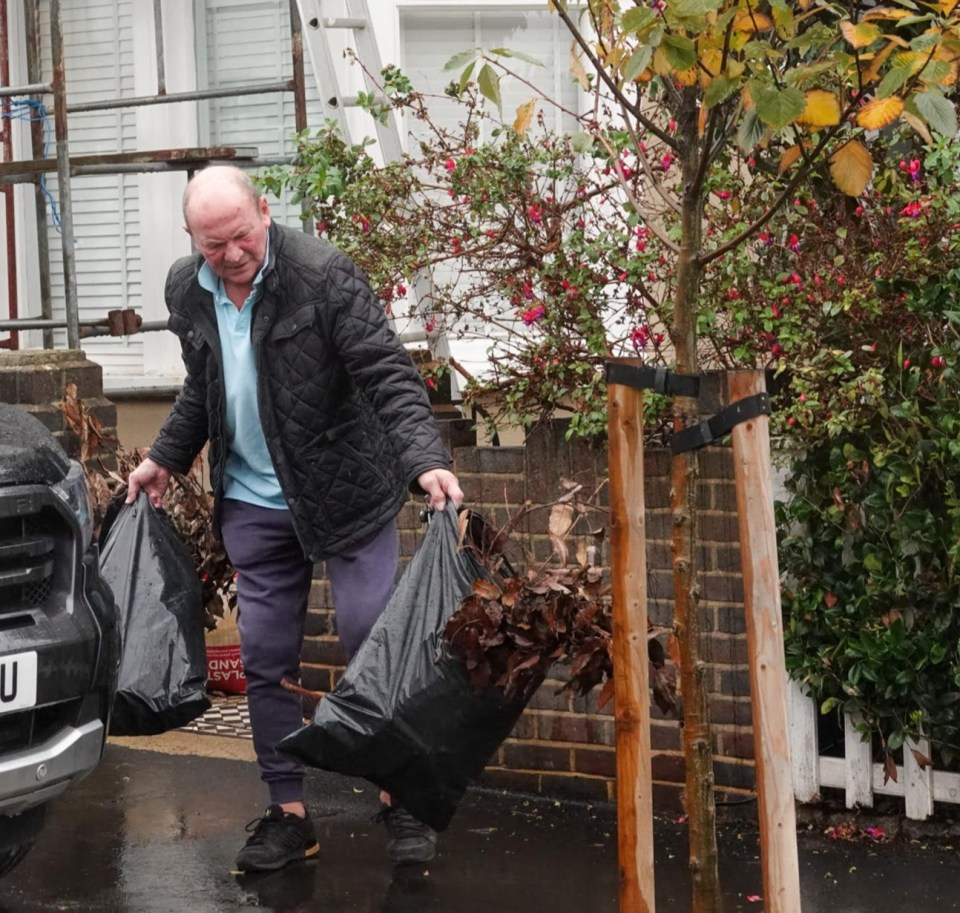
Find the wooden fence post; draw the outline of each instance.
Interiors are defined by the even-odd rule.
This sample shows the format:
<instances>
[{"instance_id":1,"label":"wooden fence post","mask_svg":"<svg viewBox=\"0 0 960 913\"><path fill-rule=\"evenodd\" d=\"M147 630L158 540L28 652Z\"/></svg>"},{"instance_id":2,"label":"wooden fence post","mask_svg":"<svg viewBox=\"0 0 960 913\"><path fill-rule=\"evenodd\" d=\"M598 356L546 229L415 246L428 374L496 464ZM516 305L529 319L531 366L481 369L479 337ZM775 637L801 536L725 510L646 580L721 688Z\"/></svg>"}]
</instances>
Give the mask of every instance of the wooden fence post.
<instances>
[{"instance_id":1,"label":"wooden fence post","mask_svg":"<svg viewBox=\"0 0 960 913\"><path fill-rule=\"evenodd\" d=\"M736 424L732 432L733 455L743 571L760 828L765 910L769 913L800 913L800 900L795 801L791 775L790 744L787 719L787 675L785 665L775 520L774 516L768 416L764 415ZM739 371L728 374L729 399L730 403L766 392L763 371Z\"/></svg>"},{"instance_id":2,"label":"wooden fence post","mask_svg":"<svg viewBox=\"0 0 960 913\"><path fill-rule=\"evenodd\" d=\"M648 622L646 582L643 424L643 397L639 389L612 383L608 387L608 418L610 481L613 605L613 666L614 670L617 778L618 840L621 913L653 913L655 908L653 823L648 650Z\"/></svg>"}]
</instances>

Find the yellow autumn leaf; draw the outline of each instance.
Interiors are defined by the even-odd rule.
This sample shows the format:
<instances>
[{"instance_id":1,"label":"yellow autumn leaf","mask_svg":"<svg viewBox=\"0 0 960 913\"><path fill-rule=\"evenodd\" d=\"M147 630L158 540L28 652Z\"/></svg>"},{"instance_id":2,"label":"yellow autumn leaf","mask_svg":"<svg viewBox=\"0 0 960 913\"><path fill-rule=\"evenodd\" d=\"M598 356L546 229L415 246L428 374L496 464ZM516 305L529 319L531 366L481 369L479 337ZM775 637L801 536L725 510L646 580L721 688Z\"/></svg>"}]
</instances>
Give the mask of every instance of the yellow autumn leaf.
<instances>
[{"instance_id":1,"label":"yellow autumn leaf","mask_svg":"<svg viewBox=\"0 0 960 913\"><path fill-rule=\"evenodd\" d=\"M701 88L705 90L709 85L712 79L720 75L723 62L723 55L721 51L717 49L708 49L701 54L700 59L700 69L699 78Z\"/></svg>"},{"instance_id":2,"label":"yellow autumn leaf","mask_svg":"<svg viewBox=\"0 0 960 913\"><path fill-rule=\"evenodd\" d=\"M830 173L835 185L845 194L855 197L860 195L867 187L873 174L873 162L869 152L863 144L857 141L851 141L843 146L830 157Z\"/></svg>"},{"instance_id":3,"label":"yellow autumn leaf","mask_svg":"<svg viewBox=\"0 0 960 913\"><path fill-rule=\"evenodd\" d=\"M747 32L764 31L773 28L774 23L769 17L762 13L755 11L742 11L736 15L734 22L734 28L736 31Z\"/></svg>"},{"instance_id":4,"label":"yellow autumn leaf","mask_svg":"<svg viewBox=\"0 0 960 913\"><path fill-rule=\"evenodd\" d=\"M886 98L875 98L865 104L858 113L856 119L859 126L869 130L878 130L895 122L900 116L904 107L904 101L898 96L894 95Z\"/></svg>"},{"instance_id":5,"label":"yellow autumn leaf","mask_svg":"<svg viewBox=\"0 0 960 913\"><path fill-rule=\"evenodd\" d=\"M850 20L844 20L839 23L841 31L845 39L855 48L861 48L868 47L883 34L877 26L867 22L855 23Z\"/></svg>"},{"instance_id":6,"label":"yellow autumn leaf","mask_svg":"<svg viewBox=\"0 0 960 913\"><path fill-rule=\"evenodd\" d=\"M940 0L937 5L944 15L950 15L954 10L959 0Z\"/></svg>"},{"instance_id":7,"label":"yellow autumn leaf","mask_svg":"<svg viewBox=\"0 0 960 913\"><path fill-rule=\"evenodd\" d=\"M868 85L876 81L880 78L880 72L883 65L897 45L892 41L888 41L888 43L873 59L869 68L864 77L864 83Z\"/></svg>"},{"instance_id":8,"label":"yellow autumn leaf","mask_svg":"<svg viewBox=\"0 0 960 913\"><path fill-rule=\"evenodd\" d=\"M534 98L516 108L517 115L513 125L513 129L517 134L521 135L525 134L530 127L537 104L537 99Z\"/></svg>"},{"instance_id":9,"label":"yellow autumn leaf","mask_svg":"<svg viewBox=\"0 0 960 913\"><path fill-rule=\"evenodd\" d=\"M902 119L912 127L927 143L932 145L934 141L931 132L925 123L919 118L905 110L902 115Z\"/></svg>"},{"instance_id":10,"label":"yellow autumn leaf","mask_svg":"<svg viewBox=\"0 0 960 913\"><path fill-rule=\"evenodd\" d=\"M698 137L702 138L705 133L708 113L708 105L702 104L698 113L698 122L697 126L698 130Z\"/></svg>"},{"instance_id":11,"label":"yellow autumn leaf","mask_svg":"<svg viewBox=\"0 0 960 913\"><path fill-rule=\"evenodd\" d=\"M672 72L673 68L666 53L665 49L661 46L656 49L653 56L653 69L656 74L660 76L667 76Z\"/></svg>"},{"instance_id":12,"label":"yellow autumn leaf","mask_svg":"<svg viewBox=\"0 0 960 913\"><path fill-rule=\"evenodd\" d=\"M866 22L876 19L881 20L898 20L913 15L909 10L886 7L877 7L864 13L861 21Z\"/></svg>"},{"instance_id":13,"label":"yellow autumn leaf","mask_svg":"<svg viewBox=\"0 0 960 913\"><path fill-rule=\"evenodd\" d=\"M571 73L584 91L588 91L590 87L590 82L585 68L580 58L578 51L578 47L575 42L571 47L570 58Z\"/></svg>"},{"instance_id":14,"label":"yellow autumn leaf","mask_svg":"<svg viewBox=\"0 0 960 913\"><path fill-rule=\"evenodd\" d=\"M649 67L643 70L633 81L637 83L647 83L651 81L655 74Z\"/></svg>"},{"instance_id":15,"label":"yellow autumn leaf","mask_svg":"<svg viewBox=\"0 0 960 913\"><path fill-rule=\"evenodd\" d=\"M782 175L798 160L801 154L801 146L798 144L787 149L782 156L778 168L778 175Z\"/></svg>"},{"instance_id":16,"label":"yellow autumn leaf","mask_svg":"<svg viewBox=\"0 0 960 913\"><path fill-rule=\"evenodd\" d=\"M673 77L676 81L687 87L695 85L698 78L698 70L695 66L688 69L674 72Z\"/></svg>"},{"instance_id":17,"label":"yellow autumn leaf","mask_svg":"<svg viewBox=\"0 0 960 913\"><path fill-rule=\"evenodd\" d=\"M796 122L804 125L816 128L836 125L840 123L841 111L838 97L832 92L820 89L814 89L805 93L805 109Z\"/></svg>"}]
</instances>

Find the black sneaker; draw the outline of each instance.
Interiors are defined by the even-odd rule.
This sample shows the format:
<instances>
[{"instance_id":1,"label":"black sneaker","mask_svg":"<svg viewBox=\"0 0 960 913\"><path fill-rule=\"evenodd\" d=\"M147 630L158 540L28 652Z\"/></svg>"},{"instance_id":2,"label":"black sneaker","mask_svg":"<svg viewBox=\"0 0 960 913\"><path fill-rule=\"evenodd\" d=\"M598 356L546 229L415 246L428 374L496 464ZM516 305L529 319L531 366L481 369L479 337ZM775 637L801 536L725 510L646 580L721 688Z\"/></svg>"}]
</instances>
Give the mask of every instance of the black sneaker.
<instances>
[{"instance_id":1,"label":"black sneaker","mask_svg":"<svg viewBox=\"0 0 960 913\"><path fill-rule=\"evenodd\" d=\"M303 818L291 813L285 813L279 805L270 805L263 816L249 823L245 828L251 835L236 859L236 867L239 872L268 871L279 869L293 862L303 860L315 855L320 851L310 816Z\"/></svg>"},{"instance_id":2,"label":"black sneaker","mask_svg":"<svg viewBox=\"0 0 960 913\"><path fill-rule=\"evenodd\" d=\"M382 805L376 820L385 823L390 839L387 845L388 858L395 864L423 863L434 859L436 852L437 834L432 828L416 819L402 807Z\"/></svg>"}]
</instances>

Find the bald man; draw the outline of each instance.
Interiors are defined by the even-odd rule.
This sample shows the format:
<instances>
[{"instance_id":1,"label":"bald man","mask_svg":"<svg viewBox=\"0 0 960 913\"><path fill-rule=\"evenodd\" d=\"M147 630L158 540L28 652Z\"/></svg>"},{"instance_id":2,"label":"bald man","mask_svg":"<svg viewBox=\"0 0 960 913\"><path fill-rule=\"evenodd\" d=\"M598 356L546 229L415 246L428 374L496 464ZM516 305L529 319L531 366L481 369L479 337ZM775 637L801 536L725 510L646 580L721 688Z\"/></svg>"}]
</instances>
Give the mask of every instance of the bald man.
<instances>
[{"instance_id":1,"label":"bald man","mask_svg":"<svg viewBox=\"0 0 960 913\"><path fill-rule=\"evenodd\" d=\"M215 527L238 574L239 626L251 725L258 766L270 803L236 860L239 872L274 870L319 852L314 828L304 803L304 770L298 762L276 750L279 740L302 725L300 698L281 688L282 678L298 681L307 601L315 562L326 561L340 641L352 656L384 608L394 584L399 557L395 517L412 491L440 510L448 497L459 507L463 497L419 375L391 328L365 277L346 255L327 243L272 222L267 203L244 172L231 166L212 166L190 180L183 197L184 219L197 253L173 264L165 288L170 328L179 338L187 377L173 407L145 461L129 477L128 502L143 488L154 505L159 507L172 472L186 472L208 440ZM389 832L388 855L396 864L428 861L435 854L436 834L382 794L382 816Z\"/></svg>"}]
</instances>

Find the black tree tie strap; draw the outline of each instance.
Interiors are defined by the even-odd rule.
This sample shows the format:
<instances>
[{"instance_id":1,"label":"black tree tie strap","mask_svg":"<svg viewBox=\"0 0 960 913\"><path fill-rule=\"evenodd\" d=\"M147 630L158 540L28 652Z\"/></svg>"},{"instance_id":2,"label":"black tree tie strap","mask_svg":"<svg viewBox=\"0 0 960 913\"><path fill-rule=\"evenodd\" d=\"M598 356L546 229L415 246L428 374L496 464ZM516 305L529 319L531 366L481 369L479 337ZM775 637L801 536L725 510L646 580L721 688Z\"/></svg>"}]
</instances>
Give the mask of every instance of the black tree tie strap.
<instances>
[{"instance_id":1,"label":"black tree tie strap","mask_svg":"<svg viewBox=\"0 0 960 913\"><path fill-rule=\"evenodd\" d=\"M608 384L617 384L640 389L651 389L660 394L671 396L683 396L695 398L699 395L700 377L678 374L662 367L638 366L608 361L605 365L605 379Z\"/></svg>"},{"instance_id":2,"label":"black tree tie strap","mask_svg":"<svg viewBox=\"0 0 960 913\"><path fill-rule=\"evenodd\" d=\"M729 434L736 425L762 415L769 415L771 411L769 395L764 392L740 400L722 409L718 413L694 426L685 429L673 435L670 439L672 453L677 454L701 448Z\"/></svg>"}]
</instances>

